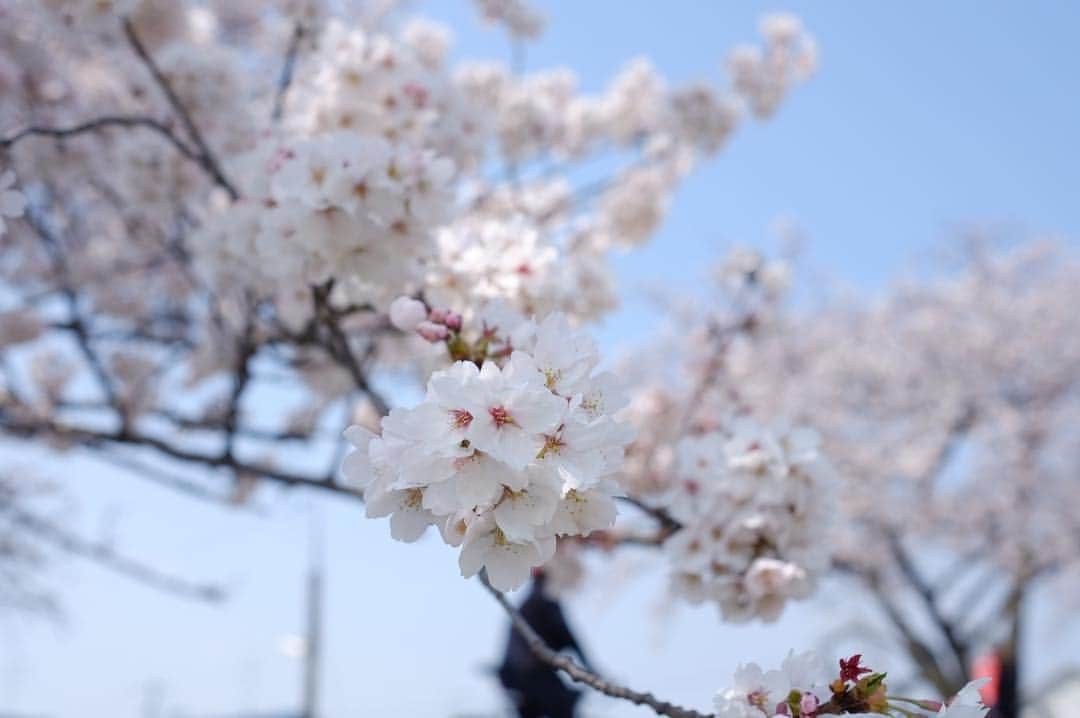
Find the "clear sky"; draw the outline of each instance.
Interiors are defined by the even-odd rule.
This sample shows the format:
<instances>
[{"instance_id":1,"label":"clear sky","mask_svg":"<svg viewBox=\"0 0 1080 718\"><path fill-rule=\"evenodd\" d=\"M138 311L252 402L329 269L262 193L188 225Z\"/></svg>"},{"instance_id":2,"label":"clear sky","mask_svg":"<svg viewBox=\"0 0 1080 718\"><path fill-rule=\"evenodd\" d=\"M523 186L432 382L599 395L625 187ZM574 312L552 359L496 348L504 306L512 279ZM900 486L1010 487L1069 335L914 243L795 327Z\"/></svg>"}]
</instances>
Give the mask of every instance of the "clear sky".
<instances>
[{"instance_id":1,"label":"clear sky","mask_svg":"<svg viewBox=\"0 0 1080 718\"><path fill-rule=\"evenodd\" d=\"M809 237L808 262L840 281L873 292L940 242L957 223L992 221L1027 230L1080 236L1080 155L1075 134L1080 124L1080 4L1064 2L846 2L819 0L786 3L622 0L541 2L550 19L546 35L528 51L529 68L563 64L579 71L585 89L599 89L631 56L647 54L673 82L716 76L724 51L737 42L757 39L757 17L770 10L794 10L817 36L823 53L820 74L793 95L771 122L742 128L718 160L696 172L675 199L669 218L653 245L617 261L623 290L673 280L692 288L725 244L768 245L770 223L779 216L793 218ZM70 525L93 536L106 524L118 547L188 576L226 582L233 597L223 608L192 605L133 584L90 565L64 559L49 575L67 610L60 625L0 617L0 710L68 718L140 716L146 694L161 695L165 716L202 716L293 707L298 695L298 665L278 651L281 637L301 630L308 516L313 507L325 517L328 572L325 716L392 716L419 718L494 714L495 685L482 671L496 659L506 629L497 607L477 585L459 578L454 553L432 538L414 546L391 542L385 522L365 520L356 505L267 489L260 498L263 513L227 511L175 495L76 455L46 465L71 495ZM777 625L734 628L720 624L711 609L663 611L662 582L647 554L629 554L569 608L597 665L619 678L680 702L705 708L740 660L778 661L789 649L809 647L850 617L821 599L795 608ZM419 7L454 26L458 56L507 57L506 37L481 27L464 0L438 0ZM633 300L600 334L609 349L648 332L639 301ZM589 716L636 716L648 713L599 700L590 703ZM1052 614L1032 639L1047 639ZM43 468L41 454L18 457Z\"/></svg>"}]
</instances>

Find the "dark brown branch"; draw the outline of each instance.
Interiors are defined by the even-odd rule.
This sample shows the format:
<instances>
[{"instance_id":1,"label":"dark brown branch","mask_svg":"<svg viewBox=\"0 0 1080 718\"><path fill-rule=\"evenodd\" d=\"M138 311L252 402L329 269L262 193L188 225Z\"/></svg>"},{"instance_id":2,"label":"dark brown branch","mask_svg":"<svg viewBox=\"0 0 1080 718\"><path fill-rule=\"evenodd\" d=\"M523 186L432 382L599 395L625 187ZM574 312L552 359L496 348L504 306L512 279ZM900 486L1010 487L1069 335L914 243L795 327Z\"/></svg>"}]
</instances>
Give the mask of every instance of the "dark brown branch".
<instances>
[{"instance_id":1,"label":"dark brown branch","mask_svg":"<svg viewBox=\"0 0 1080 718\"><path fill-rule=\"evenodd\" d=\"M320 343L330 356L343 368L347 371L358 389L366 394L380 416L389 414L389 406L385 399L372 387L360 362L350 348L348 338L339 323L339 315L332 310L329 301L329 295L332 288L332 282L313 289L314 312L316 320L321 321L326 330L326 338ZM318 337L317 326L313 325L314 336Z\"/></svg>"},{"instance_id":2,"label":"dark brown branch","mask_svg":"<svg viewBox=\"0 0 1080 718\"><path fill-rule=\"evenodd\" d=\"M895 533L890 531L885 535L895 563L913 590L919 597L931 621L945 639L960 671L966 674L968 661L968 647L961 639L954 625L941 612L934 589L920 573L912 558L905 549L900 539Z\"/></svg>"},{"instance_id":3,"label":"dark brown branch","mask_svg":"<svg viewBox=\"0 0 1080 718\"><path fill-rule=\"evenodd\" d=\"M232 458L239 420L240 402L251 377L249 369L249 364L257 351L253 338L254 326L250 315L237 347L236 368L224 421L225 443L223 449L223 455L227 460Z\"/></svg>"},{"instance_id":4,"label":"dark brown branch","mask_svg":"<svg viewBox=\"0 0 1080 718\"><path fill-rule=\"evenodd\" d=\"M650 506L642 501L631 496L617 496L617 500L630 504L658 521L662 528L672 533L682 529L683 525L675 519L663 508Z\"/></svg>"},{"instance_id":5,"label":"dark brown branch","mask_svg":"<svg viewBox=\"0 0 1080 718\"><path fill-rule=\"evenodd\" d=\"M123 22L123 29L130 45L152 76L171 106L197 151L197 160L219 186L227 192L232 200L237 200L240 195L232 183L228 180L183 103L178 96L139 38L130 20L126 18Z\"/></svg>"},{"instance_id":6,"label":"dark brown branch","mask_svg":"<svg viewBox=\"0 0 1080 718\"><path fill-rule=\"evenodd\" d=\"M74 336L80 352L99 385L108 403L114 407L120 415L122 421L126 421L126 415L121 409L114 383L103 362L91 344L88 331L80 309L78 294L72 285L70 277L70 271L61 241L46 224L44 218L32 205L25 214L28 223L42 240L60 282L59 288L65 300L69 317L68 324Z\"/></svg>"},{"instance_id":7,"label":"dark brown branch","mask_svg":"<svg viewBox=\"0 0 1080 718\"><path fill-rule=\"evenodd\" d=\"M303 25L297 22L292 33L286 53L285 59L277 85L272 115L273 122L279 122L283 115L286 97L292 82L295 66L303 37L305 33Z\"/></svg>"},{"instance_id":8,"label":"dark brown branch","mask_svg":"<svg viewBox=\"0 0 1080 718\"><path fill-rule=\"evenodd\" d=\"M886 588L881 584L880 577L875 573L868 574L859 574L860 579L865 582L886 616L900 635L907 654L911 657L922 676L929 682L943 695L953 695L963 684L962 677L950 676L945 670L932 649L917 633L895 604Z\"/></svg>"},{"instance_id":9,"label":"dark brown branch","mask_svg":"<svg viewBox=\"0 0 1080 718\"><path fill-rule=\"evenodd\" d=\"M200 156L182 140L164 123L150 117L138 116L109 115L96 118L70 127L62 128L39 126L32 126L25 128L6 138L0 138L0 148L8 149L25 138L36 136L51 137L61 139L106 129L110 127L143 127L151 130L165 138L185 157L196 162L200 162Z\"/></svg>"},{"instance_id":10,"label":"dark brown branch","mask_svg":"<svg viewBox=\"0 0 1080 718\"><path fill-rule=\"evenodd\" d=\"M11 502L0 501L0 512L6 513L13 524L42 540L70 554L93 561L117 573L158 590L185 598L217 603L225 599L225 592L218 586L193 583L127 557L119 555L106 543L88 541L45 519L15 507Z\"/></svg>"},{"instance_id":11,"label":"dark brown branch","mask_svg":"<svg viewBox=\"0 0 1080 718\"><path fill-rule=\"evenodd\" d=\"M248 463L232 457L224 457L219 454L208 455L178 447L161 439L127 429L112 432L62 425L48 419L30 420L22 419L0 409L0 428L10 435L31 438L41 435L50 436L90 447L116 445L142 446L181 461L209 467L229 469L238 474L248 474L266 479L288 486L298 486L316 488L361 501L362 494L338 483L324 478L301 475L270 467Z\"/></svg>"},{"instance_id":12,"label":"dark brown branch","mask_svg":"<svg viewBox=\"0 0 1080 718\"><path fill-rule=\"evenodd\" d=\"M671 516L665 509L651 506L631 496L617 496L617 500L631 505L653 518L658 524L654 533L644 534L618 534L614 532L598 532L585 541L586 545L595 544L609 549L616 545L661 546L672 536L683 528L682 524Z\"/></svg>"},{"instance_id":13,"label":"dark brown branch","mask_svg":"<svg viewBox=\"0 0 1080 718\"><path fill-rule=\"evenodd\" d=\"M650 693L637 691L611 682L586 669L570 657L552 650L528 623L521 614L500 591L491 586L482 571L479 577L481 582L509 616L514 628L522 637L534 655L540 660L553 668L563 672L574 681L584 684L603 694L651 708L656 714L676 718L709 718L709 714L704 714L691 709L683 708L657 698Z\"/></svg>"}]
</instances>

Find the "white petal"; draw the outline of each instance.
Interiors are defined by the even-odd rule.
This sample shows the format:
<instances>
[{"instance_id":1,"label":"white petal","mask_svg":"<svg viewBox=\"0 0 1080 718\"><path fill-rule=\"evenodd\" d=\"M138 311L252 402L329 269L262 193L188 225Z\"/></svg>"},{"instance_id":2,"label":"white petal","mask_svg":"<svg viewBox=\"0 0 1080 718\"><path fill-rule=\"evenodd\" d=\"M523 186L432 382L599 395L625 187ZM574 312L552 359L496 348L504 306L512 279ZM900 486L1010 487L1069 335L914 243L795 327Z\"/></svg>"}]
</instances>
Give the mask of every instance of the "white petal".
<instances>
[{"instance_id":1,"label":"white petal","mask_svg":"<svg viewBox=\"0 0 1080 718\"><path fill-rule=\"evenodd\" d=\"M413 542L420 538L431 523L431 514L419 507L406 506L393 513L390 519L391 535L396 540L407 542Z\"/></svg>"},{"instance_id":2,"label":"white petal","mask_svg":"<svg viewBox=\"0 0 1080 718\"><path fill-rule=\"evenodd\" d=\"M531 544L517 543L509 543L503 546L496 546L488 555L486 563L488 577L492 586L501 591L508 591L516 589L525 583L530 576L532 567L540 563L537 551Z\"/></svg>"}]
</instances>

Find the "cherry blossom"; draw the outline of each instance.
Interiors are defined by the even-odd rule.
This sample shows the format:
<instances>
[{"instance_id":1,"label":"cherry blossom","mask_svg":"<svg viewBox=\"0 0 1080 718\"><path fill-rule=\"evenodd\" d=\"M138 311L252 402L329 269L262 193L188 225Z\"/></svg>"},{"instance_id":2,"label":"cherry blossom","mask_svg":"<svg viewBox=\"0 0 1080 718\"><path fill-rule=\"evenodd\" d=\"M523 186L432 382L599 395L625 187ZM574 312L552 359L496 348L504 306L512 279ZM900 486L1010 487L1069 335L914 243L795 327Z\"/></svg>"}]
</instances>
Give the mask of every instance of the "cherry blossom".
<instances>
[{"instance_id":1,"label":"cherry blossom","mask_svg":"<svg viewBox=\"0 0 1080 718\"><path fill-rule=\"evenodd\" d=\"M519 337L512 352L459 361L430 375L424 402L412 409L395 408L382 420L380 436L354 426L346 434L356 451L347 457L342 470L347 479L362 488L370 517L390 515L392 536L409 541L417 539L428 525L441 524L446 543L461 545L460 564L463 575L470 576L485 568L492 585L506 591L522 585L532 569L553 557L558 536L583 536L611 526L615 519L614 484L609 478L620 469L623 449L633 436L626 424L606 413L585 414L578 410L599 358L595 345L584 333L571 333L564 316L552 315L534 328L508 330ZM430 315L446 322L446 313L432 310ZM490 347L491 335L484 334L477 340ZM448 344L464 342L457 334Z\"/></svg>"},{"instance_id":2,"label":"cherry blossom","mask_svg":"<svg viewBox=\"0 0 1080 718\"><path fill-rule=\"evenodd\" d=\"M889 716L930 716L925 711L934 711L933 715L952 718L983 718L989 709L978 701L978 689L986 679L970 682L946 703L896 696L891 693L886 682L887 675L867 669L852 673L850 669L857 665L861 656L854 656L848 661L841 660L842 674L830 682L824 669L824 662L813 652L800 654L790 653L779 670L764 671L757 663L740 665L735 674L732 687L719 692L714 699L717 718L775 718L779 716L793 716L797 718L815 718L828 715L843 715L861 718ZM870 674L861 679L864 672Z\"/></svg>"}]
</instances>

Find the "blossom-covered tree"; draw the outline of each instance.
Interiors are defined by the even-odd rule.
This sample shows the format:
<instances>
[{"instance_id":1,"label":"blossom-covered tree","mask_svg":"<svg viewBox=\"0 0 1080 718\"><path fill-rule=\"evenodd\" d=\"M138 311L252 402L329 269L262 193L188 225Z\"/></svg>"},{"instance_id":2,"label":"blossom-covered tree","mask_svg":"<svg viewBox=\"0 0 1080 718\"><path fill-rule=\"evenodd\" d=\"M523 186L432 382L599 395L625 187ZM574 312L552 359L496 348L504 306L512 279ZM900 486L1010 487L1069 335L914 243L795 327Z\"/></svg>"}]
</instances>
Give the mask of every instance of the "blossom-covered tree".
<instances>
[{"instance_id":1,"label":"blossom-covered tree","mask_svg":"<svg viewBox=\"0 0 1080 718\"><path fill-rule=\"evenodd\" d=\"M337 18L321 3L58 2L4 4L2 151L5 230L3 335L5 387L0 423L6 435L140 466L144 475L206 498L241 502L262 481L302 486L360 498L366 487L338 477L343 427L355 422L374 427L390 408L378 386L385 375L424 377L450 359L460 362L429 379L429 402L409 414L404 431L427 431L447 405L458 411L456 429L437 439L454 475L469 470L475 500L498 501L498 486L521 492L544 452L542 473L561 477L550 486L580 493L581 505L559 521L588 525L614 514L609 501L593 506L591 491L619 467L627 429L610 415L621 407L611 376L591 374L599 357L585 335L564 349L560 335L611 310L616 300L608 256L648 241L666 211L668 198L694 165L717 154L746 112L765 119L815 64L815 45L794 17L766 18L763 46L737 49L715 83L671 88L646 60L633 61L599 94L580 93L570 70L520 72L493 61L446 66L449 30L423 20L402 18L389 3L373 3ZM520 44L542 28L542 17L522 2L483 2L478 9ZM570 181L591 159L616 169L578 187ZM404 476L408 500L445 476ZM395 533L408 536L424 528L395 513ZM368 511L390 510L393 493L368 502ZM437 516L456 512L447 494ZM511 481L501 471L525 472ZM517 501L509 495L499 516Z\"/></svg>"},{"instance_id":2,"label":"blossom-covered tree","mask_svg":"<svg viewBox=\"0 0 1080 718\"><path fill-rule=\"evenodd\" d=\"M778 354L766 346L743 374L729 368L728 352L759 349L756 336L771 322L785 273L774 267L738 267L724 276L738 286L731 316L711 317L699 343L684 348L694 382L681 390L624 391L620 377L598 370L600 356L586 326L612 310L618 300L609 259L651 240L679 183L696 165L717 156L744 117L766 120L816 65L816 45L794 16L764 18L759 45L736 48L714 82L672 87L647 60L632 61L599 94L582 93L569 69L531 71L494 62L448 63L449 29L403 15L391 2L110 0L5 1L0 11L0 240L3 277L0 311L0 428L7 440L84 453L210 501L243 503L265 483L319 490L362 502L369 517L389 517L391 537L412 542L433 527L457 552L463 577L480 576L539 659L598 690L676 717L705 715L605 679L545 645L504 596L543 566L557 586L583 548L651 543L672 562L674 587L692 601L713 600L726 620L775 619L789 599L805 597L837 559L830 538L837 505L853 509L843 528L883 523L859 490L839 481L862 454L844 444L845 403L789 405L799 393L780 390ZM959 680L934 681L955 702L935 706L890 694L881 672L863 676L856 655L830 683L811 657L799 656L777 676L748 666L715 702L719 716L912 715L917 708L955 717L984 714ZM189 592L192 587L73 537L22 506L29 482L13 471L0 487L5 528L90 555L142 580ZM522 0L477 0L479 13L508 33L518 51L543 29L543 16ZM949 439L991 408L963 400ZM804 379L815 392L830 392L827 371L844 368L835 357ZM423 400L403 407L389 388L412 380ZM955 509L941 513L942 537L964 537ZM880 550L864 544L845 565L877 560ZM1038 571L1026 550L1005 565ZM898 552L904 545L885 522L885 545ZM1020 442L1015 465L1038 470ZM24 552L14 543L0 561L17 561ZM620 502L637 520L615 523ZM615 169L582 182L596 165ZM881 461L884 483L897 468ZM848 326L830 318L823 332Z\"/></svg>"},{"instance_id":3,"label":"blossom-covered tree","mask_svg":"<svg viewBox=\"0 0 1080 718\"><path fill-rule=\"evenodd\" d=\"M644 387L634 401L637 425L643 429L631 451L630 488L653 506L697 505L699 495L732 492L732 483L711 478L725 447L746 445L745 426L759 416L777 416L813 424L838 480L824 511L831 514L827 554L814 563L802 557L770 571L768 585L801 584L805 566L827 564L865 590L879 608L872 625L887 627L923 681L950 695L969 681L975 659L990 652L1001 662L997 715L1019 716L1021 644L1032 592L1045 581L1074 579L1080 557L1077 470L1080 446L1074 429L1080 401L1080 320L1073 309L1080 300L1080 266L1072 253L1053 241L1036 241L1001 251L983 239L958 243L956 270L936 278L901 282L877 301L836 300L812 311L784 306L789 266L752 251L735 251L718 269L719 311L702 314L697 304L677 326L688 359L675 378ZM708 510L706 519L690 516L668 546L676 551L673 587L692 601L713 600L730 616L725 590L732 538L707 531L717 512ZM806 550L807 537L767 518L755 538L780 559ZM753 436L764 456L781 456L779 449ZM826 525L817 517L811 527L819 535ZM787 505L794 515L801 510L797 500ZM743 585L752 587L753 569Z\"/></svg>"}]
</instances>

